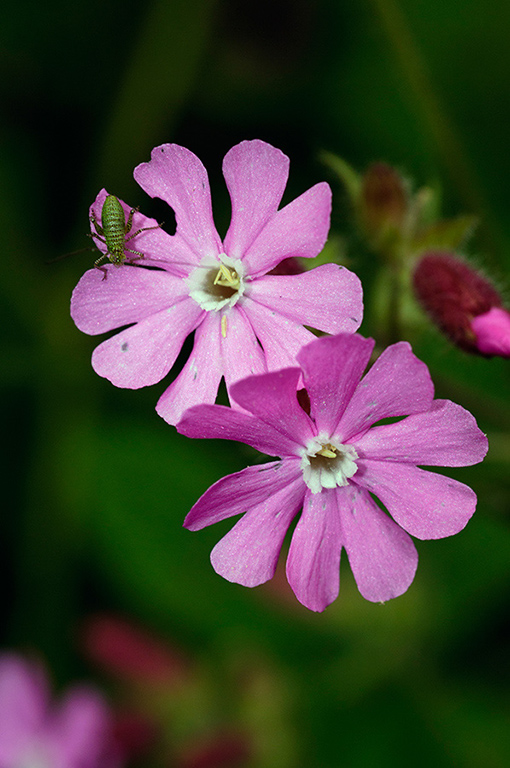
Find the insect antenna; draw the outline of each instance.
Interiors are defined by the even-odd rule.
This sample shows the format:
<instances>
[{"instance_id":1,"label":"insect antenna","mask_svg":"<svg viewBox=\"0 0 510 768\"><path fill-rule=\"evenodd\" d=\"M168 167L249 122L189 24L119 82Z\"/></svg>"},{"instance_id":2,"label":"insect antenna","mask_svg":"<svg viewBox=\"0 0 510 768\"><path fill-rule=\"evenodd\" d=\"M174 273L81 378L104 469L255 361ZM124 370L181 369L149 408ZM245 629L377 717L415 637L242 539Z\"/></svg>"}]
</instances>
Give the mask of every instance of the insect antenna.
<instances>
[{"instance_id":1,"label":"insect antenna","mask_svg":"<svg viewBox=\"0 0 510 768\"><path fill-rule=\"evenodd\" d=\"M51 259L45 261L45 264L49 265L60 261L68 257L76 255L85 252L99 252L99 249L91 247L85 247L58 256Z\"/></svg>"}]
</instances>

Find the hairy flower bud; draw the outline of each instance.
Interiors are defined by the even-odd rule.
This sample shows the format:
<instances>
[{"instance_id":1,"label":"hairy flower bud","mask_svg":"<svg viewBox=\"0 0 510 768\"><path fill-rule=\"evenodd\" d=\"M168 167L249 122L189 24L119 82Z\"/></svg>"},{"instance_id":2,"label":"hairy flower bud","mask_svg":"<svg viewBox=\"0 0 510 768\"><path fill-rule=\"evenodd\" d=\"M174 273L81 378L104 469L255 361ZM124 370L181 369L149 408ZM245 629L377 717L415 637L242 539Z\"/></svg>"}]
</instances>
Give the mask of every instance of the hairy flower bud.
<instances>
[{"instance_id":1,"label":"hairy flower bud","mask_svg":"<svg viewBox=\"0 0 510 768\"><path fill-rule=\"evenodd\" d=\"M492 284L472 267L450 252L428 252L420 259L414 273L413 280L414 291L418 299L435 324L458 346L466 351L484 356L497 356L510 357L510 313L502 307L502 300L498 292Z\"/></svg>"}]
</instances>

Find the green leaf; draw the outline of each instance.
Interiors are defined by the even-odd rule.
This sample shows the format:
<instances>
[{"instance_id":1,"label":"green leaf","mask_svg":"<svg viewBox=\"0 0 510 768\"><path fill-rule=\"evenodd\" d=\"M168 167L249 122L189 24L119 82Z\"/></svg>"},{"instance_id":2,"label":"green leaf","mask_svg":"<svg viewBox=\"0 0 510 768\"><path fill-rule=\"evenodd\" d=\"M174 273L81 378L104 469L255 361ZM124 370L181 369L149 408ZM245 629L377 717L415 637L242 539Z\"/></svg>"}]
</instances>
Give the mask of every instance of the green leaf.
<instances>
[{"instance_id":1,"label":"green leaf","mask_svg":"<svg viewBox=\"0 0 510 768\"><path fill-rule=\"evenodd\" d=\"M335 154L325 151L320 153L319 159L327 166L331 169L344 185L348 193L353 205L356 205L359 197L361 186L361 175L357 172L344 160Z\"/></svg>"},{"instance_id":2,"label":"green leaf","mask_svg":"<svg viewBox=\"0 0 510 768\"><path fill-rule=\"evenodd\" d=\"M411 250L415 253L420 253L431 250L442 250L455 251L462 247L471 236L478 222L477 216L469 215L461 215L454 218L438 221L420 232L414 239L411 244Z\"/></svg>"}]
</instances>

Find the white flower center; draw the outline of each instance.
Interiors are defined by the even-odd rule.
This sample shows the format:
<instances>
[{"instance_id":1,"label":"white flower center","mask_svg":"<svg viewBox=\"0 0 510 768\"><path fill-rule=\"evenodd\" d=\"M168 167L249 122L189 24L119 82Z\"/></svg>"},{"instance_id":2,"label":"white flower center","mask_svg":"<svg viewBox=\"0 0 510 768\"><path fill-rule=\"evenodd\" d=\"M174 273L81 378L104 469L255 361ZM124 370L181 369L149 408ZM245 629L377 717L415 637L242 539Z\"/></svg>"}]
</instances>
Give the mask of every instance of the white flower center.
<instances>
[{"instance_id":1,"label":"white flower center","mask_svg":"<svg viewBox=\"0 0 510 768\"><path fill-rule=\"evenodd\" d=\"M347 485L349 480L357 471L356 459L358 459L358 454L352 446L337 443L331 438L319 436L309 443L301 460L301 466L304 481L314 494L321 492L322 488L333 488Z\"/></svg>"},{"instance_id":2,"label":"white flower center","mask_svg":"<svg viewBox=\"0 0 510 768\"><path fill-rule=\"evenodd\" d=\"M207 311L217 311L225 307L233 307L245 291L245 267L239 259L233 259L223 253L217 259L213 257L204 257L199 266L195 268L185 280L189 290L189 294L199 305L203 309Z\"/></svg>"}]
</instances>

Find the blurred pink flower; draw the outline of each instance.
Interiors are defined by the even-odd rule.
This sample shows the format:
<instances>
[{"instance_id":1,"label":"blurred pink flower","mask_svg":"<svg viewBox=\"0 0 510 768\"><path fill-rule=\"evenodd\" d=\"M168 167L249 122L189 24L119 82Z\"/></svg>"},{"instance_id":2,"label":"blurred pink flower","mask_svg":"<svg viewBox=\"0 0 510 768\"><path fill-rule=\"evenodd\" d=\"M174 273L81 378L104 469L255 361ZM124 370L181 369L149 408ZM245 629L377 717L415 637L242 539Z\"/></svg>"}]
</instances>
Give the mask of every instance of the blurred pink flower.
<instances>
[{"instance_id":1,"label":"blurred pink flower","mask_svg":"<svg viewBox=\"0 0 510 768\"><path fill-rule=\"evenodd\" d=\"M300 274L268 274L284 260L292 257L311 258L320 252L326 240L330 224L331 192L328 183L319 183L278 211L288 176L289 160L281 151L258 139L235 145L224 158L223 171L232 202L232 219L224 241L220 239L213 221L208 175L200 160L186 148L171 143L154 148L150 161L135 168L135 179L150 196L161 198L175 210L177 230L172 237L158 227L148 230L129 241L129 247L144 254L145 260L119 268L107 263L107 280L97 268L87 271L74 290L70 312L79 330L94 335L129 326L95 348L92 358L93 369L119 387L137 388L157 383L171 370L187 336L195 331L194 349L181 372L159 399L156 411L168 422L175 425L186 408L201 403L214 403L222 376L229 391L232 383L246 376L293 365L299 348L314 338L305 325L328 333L355 332L362 320L362 290L358 277L336 264L326 264ZM132 230L155 225L155 221L135 213ZM91 209L98 221L107 192L103 189Z\"/></svg>"},{"instance_id":2,"label":"blurred pink flower","mask_svg":"<svg viewBox=\"0 0 510 768\"><path fill-rule=\"evenodd\" d=\"M114 756L115 751L112 741L110 716L102 697L94 690L83 687L73 687L57 706L51 702L48 682L42 667L13 654L4 654L0 659L0 768L96 768L111 768L118 763Z\"/></svg>"},{"instance_id":3,"label":"blurred pink flower","mask_svg":"<svg viewBox=\"0 0 510 768\"><path fill-rule=\"evenodd\" d=\"M233 385L230 396L244 411L213 405L196 406L176 425L179 432L193 438L221 438L241 441L281 460L250 467L219 480L199 499L185 519L184 526L194 531L239 513L246 513L214 548L210 557L215 571L230 581L253 587L272 578L286 532L299 509L303 510L293 533L287 563L287 579L299 601L312 610L321 611L338 596L340 553L344 546L360 593L370 601L384 601L404 593L414 578L418 555L409 534L422 539L442 538L460 532L476 509L476 495L469 487L445 476L421 469L416 465L441 466L467 466L481 461L487 450L487 441L470 412L447 400L436 400L427 367L415 357L408 343L402 341L387 348L362 379L375 343L356 334L320 338L303 348L296 357L301 368L291 368L248 378ZM394 423L372 426L384 418L408 416ZM385 505L393 521L372 498L372 492ZM305 390L296 391L302 376Z\"/></svg>"}]
</instances>

